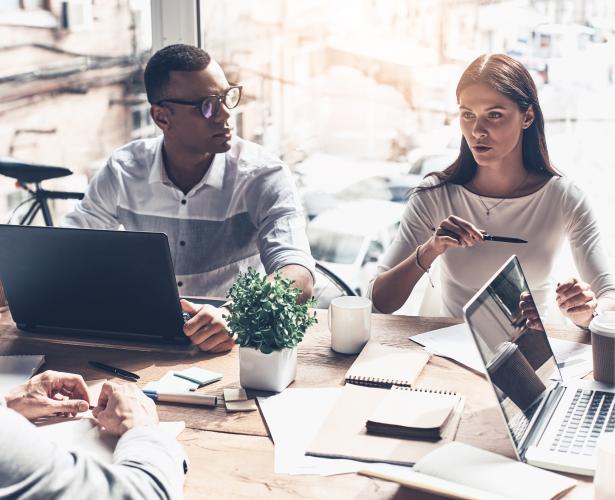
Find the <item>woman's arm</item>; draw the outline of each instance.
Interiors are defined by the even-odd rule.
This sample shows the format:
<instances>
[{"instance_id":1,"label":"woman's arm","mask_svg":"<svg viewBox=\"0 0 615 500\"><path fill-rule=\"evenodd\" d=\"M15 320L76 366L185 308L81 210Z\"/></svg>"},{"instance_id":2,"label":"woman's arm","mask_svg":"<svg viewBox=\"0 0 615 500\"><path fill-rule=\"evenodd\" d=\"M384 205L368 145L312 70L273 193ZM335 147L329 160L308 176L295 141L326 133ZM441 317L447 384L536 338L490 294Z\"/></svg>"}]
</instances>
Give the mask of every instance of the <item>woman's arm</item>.
<instances>
[{"instance_id":1,"label":"woman's arm","mask_svg":"<svg viewBox=\"0 0 615 500\"><path fill-rule=\"evenodd\" d=\"M571 183L564 194L564 213L567 217L566 224L566 230L575 263L581 279L571 278L558 284L556 291L558 304L562 313L578 325L584 327L588 326L597 308L601 310L615 310L615 275L609 264L607 253L602 241L597 221L586 196L575 184Z\"/></svg>"},{"instance_id":2,"label":"woman's arm","mask_svg":"<svg viewBox=\"0 0 615 500\"><path fill-rule=\"evenodd\" d=\"M442 221L425 243L415 246L413 251L394 266L378 275L372 286L371 295L374 306L383 313L390 313L396 311L405 303L417 282L423 274L431 265L435 259L449 248L465 248L482 241L483 232L467 221L452 215ZM393 255L385 255L385 260L398 258L402 248L398 245L392 247ZM400 231L396 240L397 242L409 239L403 234L404 226L400 226ZM411 245L405 244L406 249Z\"/></svg>"}]
</instances>

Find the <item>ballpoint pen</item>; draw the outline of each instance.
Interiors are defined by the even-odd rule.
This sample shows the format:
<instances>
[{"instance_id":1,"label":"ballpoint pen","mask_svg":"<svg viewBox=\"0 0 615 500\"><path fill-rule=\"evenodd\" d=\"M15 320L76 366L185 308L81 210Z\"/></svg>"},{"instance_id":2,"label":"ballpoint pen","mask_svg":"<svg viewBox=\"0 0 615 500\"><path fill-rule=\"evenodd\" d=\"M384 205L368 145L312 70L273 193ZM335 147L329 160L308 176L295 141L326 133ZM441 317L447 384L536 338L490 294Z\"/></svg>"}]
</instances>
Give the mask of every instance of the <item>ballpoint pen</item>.
<instances>
[{"instance_id":1,"label":"ballpoint pen","mask_svg":"<svg viewBox=\"0 0 615 500\"><path fill-rule=\"evenodd\" d=\"M483 236L483 240L488 241L498 242L515 243L528 243L528 241L523 239L513 237L501 236L497 236L489 234L484 234Z\"/></svg>"},{"instance_id":2,"label":"ballpoint pen","mask_svg":"<svg viewBox=\"0 0 615 500\"><path fill-rule=\"evenodd\" d=\"M175 392L161 393L156 391L144 390L143 393L155 401L179 403L208 406L216 407L217 403L217 396L206 395L197 393L189 393Z\"/></svg>"},{"instance_id":3,"label":"ballpoint pen","mask_svg":"<svg viewBox=\"0 0 615 500\"><path fill-rule=\"evenodd\" d=\"M528 243L528 241L523 239L512 237L503 236L499 236L488 234L483 234L483 241L503 242L510 243ZM431 230L435 232L437 229L432 227ZM453 234L450 231L448 232ZM455 237L455 235L452 236Z\"/></svg>"},{"instance_id":4,"label":"ballpoint pen","mask_svg":"<svg viewBox=\"0 0 615 500\"><path fill-rule=\"evenodd\" d=\"M120 378L130 381L135 381L139 379L139 375L132 372L108 365L100 362L94 361L89 361L89 364L93 367L106 372L111 373Z\"/></svg>"}]
</instances>

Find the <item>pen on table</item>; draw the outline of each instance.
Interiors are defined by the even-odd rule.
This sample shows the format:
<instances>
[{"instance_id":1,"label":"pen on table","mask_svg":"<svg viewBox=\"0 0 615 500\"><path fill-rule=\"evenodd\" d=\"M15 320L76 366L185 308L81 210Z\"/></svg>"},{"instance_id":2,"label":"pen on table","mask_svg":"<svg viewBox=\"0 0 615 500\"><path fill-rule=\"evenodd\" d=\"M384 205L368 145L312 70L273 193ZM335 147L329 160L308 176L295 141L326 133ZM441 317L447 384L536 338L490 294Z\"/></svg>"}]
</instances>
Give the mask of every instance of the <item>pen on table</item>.
<instances>
[{"instance_id":1,"label":"pen on table","mask_svg":"<svg viewBox=\"0 0 615 500\"><path fill-rule=\"evenodd\" d=\"M135 381L139 379L139 375L132 372L108 365L100 362L94 361L87 362L93 367L106 372L111 373L120 378L130 381Z\"/></svg>"},{"instance_id":2,"label":"pen on table","mask_svg":"<svg viewBox=\"0 0 615 500\"><path fill-rule=\"evenodd\" d=\"M175 392L161 393L154 391L144 390L143 393L155 401L179 403L208 406L217 406L217 396L207 395L196 393L189 393Z\"/></svg>"}]
</instances>

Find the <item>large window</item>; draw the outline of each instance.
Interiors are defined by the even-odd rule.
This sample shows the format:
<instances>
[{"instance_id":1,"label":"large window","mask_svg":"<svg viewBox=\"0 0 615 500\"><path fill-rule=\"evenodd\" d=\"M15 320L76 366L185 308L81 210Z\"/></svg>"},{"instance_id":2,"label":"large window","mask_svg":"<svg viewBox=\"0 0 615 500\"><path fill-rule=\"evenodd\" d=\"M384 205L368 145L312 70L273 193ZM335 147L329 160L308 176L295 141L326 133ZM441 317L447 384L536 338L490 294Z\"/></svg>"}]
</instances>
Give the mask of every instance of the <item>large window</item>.
<instances>
[{"instance_id":1,"label":"large window","mask_svg":"<svg viewBox=\"0 0 615 500\"><path fill-rule=\"evenodd\" d=\"M75 175L44 182L47 189L84 190L88 181L114 149L134 139L156 133L149 119L141 77L142 65L151 46L150 4L148 0L118 0L106 2L87 0L66 0L62 1L0 1L0 37L3 41L0 51L0 96L0 156L11 156L21 161L69 167ZM0 222L5 223L16 206L27 198L27 192L16 190L13 180L0 176ZM71 208L72 202L56 201L51 208L56 219ZM25 203L20 209L28 209Z\"/></svg>"},{"instance_id":2,"label":"large window","mask_svg":"<svg viewBox=\"0 0 615 500\"><path fill-rule=\"evenodd\" d=\"M394 166L402 177L409 173L423 175L432 169L442 169L456 153L460 137L454 89L461 72L474 57L485 52L505 52L521 60L535 78L546 120L548 146L555 166L580 184L588 195L598 215L607 246L615 250L615 228L610 216L615 203L613 169L615 126L615 2L608 0L511 0L507 1L407 0L374 1L368 0L227 0L223 2L203 0L201 9L202 43L233 77L243 82L246 98L240 107L238 132L248 139L255 140L282 157L297 172L302 194L315 198L310 169L302 168L314 155L328 160L328 175L343 177L337 191ZM350 160L360 160L362 167L354 172L334 167ZM324 187L328 199L338 193ZM322 171L315 167L313 176L322 176ZM562 267L561 277L571 272Z\"/></svg>"}]
</instances>

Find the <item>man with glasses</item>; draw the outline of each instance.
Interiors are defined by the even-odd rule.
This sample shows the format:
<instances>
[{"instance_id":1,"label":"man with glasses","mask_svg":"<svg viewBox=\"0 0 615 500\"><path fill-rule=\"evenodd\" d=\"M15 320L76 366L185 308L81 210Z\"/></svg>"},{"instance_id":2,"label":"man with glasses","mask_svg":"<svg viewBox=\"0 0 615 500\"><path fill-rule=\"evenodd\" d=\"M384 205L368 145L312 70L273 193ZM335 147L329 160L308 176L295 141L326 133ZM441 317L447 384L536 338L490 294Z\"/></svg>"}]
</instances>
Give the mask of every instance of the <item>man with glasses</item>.
<instances>
[{"instance_id":1,"label":"man with glasses","mask_svg":"<svg viewBox=\"0 0 615 500\"><path fill-rule=\"evenodd\" d=\"M126 230L163 232L168 235L180 296L201 295L224 297L240 271L251 267L265 270L270 276L278 270L303 291L302 300L307 300L312 294L314 264L305 232L305 222L291 174L281 161L257 145L234 136L229 122L231 110L240 103L243 87L228 82L221 67L203 49L177 43L161 49L149 60L144 73L145 86L153 120L162 131L162 137L134 141L114 152L106 165L91 182L84 198L62 223L69 227L114 229L122 225ZM217 352L231 350L234 341L226 335L223 310L207 305L199 306L182 299L182 308L193 317L184 325L184 333L202 350Z\"/></svg>"}]
</instances>

